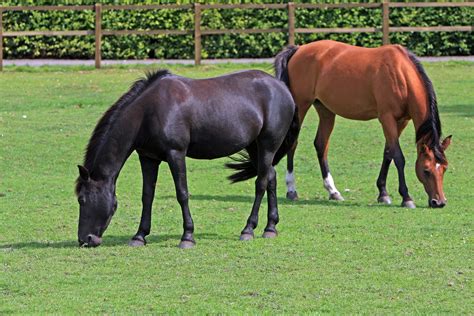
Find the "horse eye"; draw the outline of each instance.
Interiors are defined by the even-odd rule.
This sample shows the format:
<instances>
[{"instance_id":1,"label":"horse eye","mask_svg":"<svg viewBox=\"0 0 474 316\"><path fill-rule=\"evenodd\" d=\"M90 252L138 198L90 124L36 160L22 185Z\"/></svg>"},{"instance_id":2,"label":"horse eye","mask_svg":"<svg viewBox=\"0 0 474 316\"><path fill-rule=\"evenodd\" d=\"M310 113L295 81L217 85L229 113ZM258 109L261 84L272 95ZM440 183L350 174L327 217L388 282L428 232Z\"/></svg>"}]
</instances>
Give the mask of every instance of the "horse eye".
<instances>
[{"instance_id":1,"label":"horse eye","mask_svg":"<svg viewBox=\"0 0 474 316\"><path fill-rule=\"evenodd\" d=\"M78 198L78 202L80 205L84 205L85 203L85 198L84 197L80 197Z\"/></svg>"},{"instance_id":2,"label":"horse eye","mask_svg":"<svg viewBox=\"0 0 474 316\"><path fill-rule=\"evenodd\" d=\"M431 173L430 171L425 169L424 171L423 171L425 176L428 177L432 174Z\"/></svg>"}]
</instances>

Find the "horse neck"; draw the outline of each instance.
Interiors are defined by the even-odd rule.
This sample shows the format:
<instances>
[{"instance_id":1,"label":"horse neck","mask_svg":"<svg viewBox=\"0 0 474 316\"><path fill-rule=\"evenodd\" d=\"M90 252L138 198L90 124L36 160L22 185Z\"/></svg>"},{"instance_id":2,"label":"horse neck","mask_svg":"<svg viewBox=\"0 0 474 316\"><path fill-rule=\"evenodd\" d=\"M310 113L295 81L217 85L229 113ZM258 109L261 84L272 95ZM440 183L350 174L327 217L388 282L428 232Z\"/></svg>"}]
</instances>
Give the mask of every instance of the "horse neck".
<instances>
[{"instance_id":1,"label":"horse neck","mask_svg":"<svg viewBox=\"0 0 474 316\"><path fill-rule=\"evenodd\" d=\"M433 148L433 142L436 142L440 135L435 136L437 133L435 125L441 123L435 123L435 120L432 116L431 110L427 104L426 107L418 107L410 112L414 114L411 114L416 134L418 134L420 128L422 128L424 132L418 140L417 138L416 144L418 153L420 153L424 145L428 146L429 148ZM428 124L427 126L423 126L424 124Z\"/></svg>"},{"instance_id":2,"label":"horse neck","mask_svg":"<svg viewBox=\"0 0 474 316\"><path fill-rule=\"evenodd\" d=\"M98 146L92 166L86 166L89 170L93 179L97 180L116 181L122 167L129 156L134 151L135 140L141 125L142 117L139 113L131 113L132 111L127 110L122 112L102 137L100 144Z\"/></svg>"},{"instance_id":3,"label":"horse neck","mask_svg":"<svg viewBox=\"0 0 474 316\"><path fill-rule=\"evenodd\" d=\"M415 131L419 131L418 130L423 123L428 119L429 119L430 113L428 108L421 108L417 107L414 111L409 111L412 113L411 116L414 125Z\"/></svg>"},{"instance_id":4,"label":"horse neck","mask_svg":"<svg viewBox=\"0 0 474 316\"><path fill-rule=\"evenodd\" d=\"M408 95L408 102L409 112L414 124L416 135L418 149L422 148L423 145L428 145L429 148L433 147L441 135L441 124L438 113L436 95L432 83L421 64L414 54L408 51L407 52L408 56L414 66L413 71L417 73L408 79L410 87Z\"/></svg>"}]
</instances>

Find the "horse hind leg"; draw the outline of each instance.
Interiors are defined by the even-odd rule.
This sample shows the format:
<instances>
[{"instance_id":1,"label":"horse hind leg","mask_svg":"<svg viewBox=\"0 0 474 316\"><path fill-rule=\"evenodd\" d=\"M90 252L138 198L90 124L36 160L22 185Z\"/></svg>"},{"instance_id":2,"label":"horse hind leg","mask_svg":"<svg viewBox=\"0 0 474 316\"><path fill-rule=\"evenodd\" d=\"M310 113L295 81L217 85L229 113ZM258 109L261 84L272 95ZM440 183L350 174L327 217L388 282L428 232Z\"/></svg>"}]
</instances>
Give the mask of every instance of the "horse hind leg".
<instances>
[{"instance_id":1,"label":"horse hind leg","mask_svg":"<svg viewBox=\"0 0 474 316\"><path fill-rule=\"evenodd\" d=\"M275 170L272 165L269 170L268 177L267 194L268 204L267 225L264 230L263 238L273 238L277 236L277 232L276 227L279 221L278 209L277 205L276 174Z\"/></svg>"},{"instance_id":2,"label":"horse hind leg","mask_svg":"<svg viewBox=\"0 0 474 316\"><path fill-rule=\"evenodd\" d=\"M287 168L285 180L286 180L287 193L286 195L287 199L294 201L298 200L298 196L296 188L296 183L294 173L294 158L296 149L298 144L298 140L296 140L294 144L290 150L287 155ZM296 103L298 108L298 113L300 126L301 126L308 111L311 105L311 102L304 102L296 99Z\"/></svg>"},{"instance_id":3,"label":"horse hind leg","mask_svg":"<svg viewBox=\"0 0 474 316\"><path fill-rule=\"evenodd\" d=\"M329 139L335 124L335 114L330 111L320 102L316 100L315 106L319 116L319 124L314 144L317 154L323 181L324 188L328 191L330 200L344 200L344 199L336 187L332 176L329 169L327 156L329 147Z\"/></svg>"},{"instance_id":4,"label":"horse hind leg","mask_svg":"<svg viewBox=\"0 0 474 316\"><path fill-rule=\"evenodd\" d=\"M253 161L257 161L257 177L255 183L255 197L250 216L248 217L246 225L242 231L240 236L240 240L249 240L254 238L254 230L258 224L258 214L262 199L269 184L270 170L273 169L272 164L275 152L264 149L260 142L258 145L258 158L250 154L250 159ZM273 225L267 226L271 230L273 229L276 233L275 225L278 220L277 218Z\"/></svg>"},{"instance_id":5,"label":"horse hind leg","mask_svg":"<svg viewBox=\"0 0 474 316\"><path fill-rule=\"evenodd\" d=\"M292 201L294 201L298 200L298 194L297 194L295 178L294 173L294 157L298 141L296 141L290 150L287 155L287 170L285 180L287 189L286 198Z\"/></svg>"}]
</instances>

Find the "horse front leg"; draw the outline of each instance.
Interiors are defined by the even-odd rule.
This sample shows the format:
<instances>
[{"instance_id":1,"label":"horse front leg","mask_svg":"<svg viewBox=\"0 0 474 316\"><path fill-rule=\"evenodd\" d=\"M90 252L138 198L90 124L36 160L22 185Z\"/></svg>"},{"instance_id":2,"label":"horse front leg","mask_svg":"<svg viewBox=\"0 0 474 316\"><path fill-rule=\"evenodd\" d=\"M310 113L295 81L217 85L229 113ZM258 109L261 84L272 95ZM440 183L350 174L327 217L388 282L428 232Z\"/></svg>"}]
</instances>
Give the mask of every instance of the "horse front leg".
<instances>
[{"instance_id":1,"label":"horse front leg","mask_svg":"<svg viewBox=\"0 0 474 316\"><path fill-rule=\"evenodd\" d=\"M323 181L324 188L328 191L330 200L344 200L344 199L336 187L328 165L328 158L327 158L329 146L329 139L334 127L335 121L335 114L331 112L321 103L317 102L315 106L319 116L319 124L314 144L317 154Z\"/></svg>"},{"instance_id":2,"label":"horse front leg","mask_svg":"<svg viewBox=\"0 0 474 316\"><path fill-rule=\"evenodd\" d=\"M183 220L183 229L184 231L178 248L192 248L196 244L193 236L194 226L188 203L189 196L187 184L186 174L185 153L180 151L172 150L167 154L167 159L173 178L175 185L177 200L181 207Z\"/></svg>"},{"instance_id":3,"label":"horse front leg","mask_svg":"<svg viewBox=\"0 0 474 316\"><path fill-rule=\"evenodd\" d=\"M129 243L130 246L142 246L146 244L146 240L145 237L150 234L151 225L151 221L152 205L154 197L156 185L157 178L160 162L146 157L142 155L139 155L139 158L141 166L143 182L142 195L142 213L139 227L137 233L134 235Z\"/></svg>"},{"instance_id":4,"label":"horse front leg","mask_svg":"<svg viewBox=\"0 0 474 316\"><path fill-rule=\"evenodd\" d=\"M413 201L408 192L404 172L405 163L405 159L398 140L400 132L401 134L400 125L392 117L388 116L379 119L382 124L383 129L387 144L387 148L384 153L384 161L393 159L398 172L399 188L399 193L402 197L401 207L414 208L416 207ZM403 124L401 129L407 125ZM388 166L387 169L388 172Z\"/></svg>"},{"instance_id":5,"label":"horse front leg","mask_svg":"<svg viewBox=\"0 0 474 316\"><path fill-rule=\"evenodd\" d=\"M383 158L378 178L376 183L379 190L379 195L377 200L379 203L383 203L389 205L391 204L391 200L386 188L386 181L390 165L392 158L390 151L389 144L386 142L384 150ZM409 120L403 120L398 122L397 121L398 137L399 138L402 132L407 125Z\"/></svg>"},{"instance_id":6,"label":"horse front leg","mask_svg":"<svg viewBox=\"0 0 474 316\"><path fill-rule=\"evenodd\" d=\"M268 179L267 192L268 207L267 220L267 225L264 230L263 238L273 238L277 236L277 232L276 227L279 221L278 209L277 204L277 193L276 186L277 182L275 169L272 166L269 171Z\"/></svg>"},{"instance_id":7,"label":"horse front leg","mask_svg":"<svg viewBox=\"0 0 474 316\"><path fill-rule=\"evenodd\" d=\"M377 200L379 203L383 203L389 205L392 203L387 191L386 186L386 181L389 169L390 164L392 160L388 144L386 144L384 150L383 158L378 178L376 183L379 191L379 195Z\"/></svg>"},{"instance_id":8,"label":"horse front leg","mask_svg":"<svg viewBox=\"0 0 474 316\"><path fill-rule=\"evenodd\" d=\"M398 172L399 186L399 193L402 197L401 207L414 208L416 207L414 202L410 196L408 190L405 179L404 171L405 163L405 159L401 149L397 141L398 148L395 149L394 158L393 158Z\"/></svg>"}]
</instances>

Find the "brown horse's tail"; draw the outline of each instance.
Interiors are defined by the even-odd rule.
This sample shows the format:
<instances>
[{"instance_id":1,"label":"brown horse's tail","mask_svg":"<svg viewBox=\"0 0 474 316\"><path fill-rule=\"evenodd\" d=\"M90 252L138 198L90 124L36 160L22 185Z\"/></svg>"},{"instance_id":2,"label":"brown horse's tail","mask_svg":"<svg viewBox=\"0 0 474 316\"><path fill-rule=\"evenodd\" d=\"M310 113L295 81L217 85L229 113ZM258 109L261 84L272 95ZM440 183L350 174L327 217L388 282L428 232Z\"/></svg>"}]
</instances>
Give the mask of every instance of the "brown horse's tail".
<instances>
[{"instance_id":1,"label":"brown horse's tail","mask_svg":"<svg viewBox=\"0 0 474 316\"><path fill-rule=\"evenodd\" d=\"M277 54L274 61L274 65L275 77L281 81L282 81L289 87L290 87L288 71L288 65L289 61L296 51L298 50L299 46L291 45L287 45L282 51Z\"/></svg>"},{"instance_id":2,"label":"brown horse's tail","mask_svg":"<svg viewBox=\"0 0 474 316\"><path fill-rule=\"evenodd\" d=\"M251 159L257 157L257 148L255 143L239 153L239 157L231 157L235 162L225 164L226 168L233 169L238 171L227 178L233 183L247 180L257 176L257 161ZM291 148L297 139L300 129L298 113L296 106L293 118L284 140L275 154L272 164L274 166L278 164L280 160L284 157Z\"/></svg>"}]
</instances>

